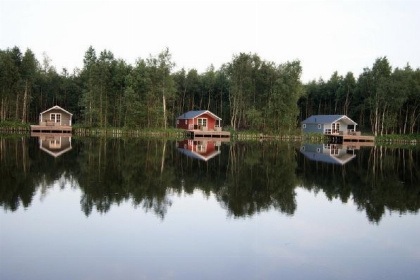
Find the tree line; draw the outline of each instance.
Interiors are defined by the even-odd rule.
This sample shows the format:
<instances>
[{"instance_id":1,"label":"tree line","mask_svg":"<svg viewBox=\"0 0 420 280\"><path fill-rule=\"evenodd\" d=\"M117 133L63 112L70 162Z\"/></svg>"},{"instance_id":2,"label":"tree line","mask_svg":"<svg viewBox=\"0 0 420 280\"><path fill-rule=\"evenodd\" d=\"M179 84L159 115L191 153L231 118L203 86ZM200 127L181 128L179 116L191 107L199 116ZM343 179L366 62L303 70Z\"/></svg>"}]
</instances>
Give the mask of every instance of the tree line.
<instances>
[{"instance_id":1,"label":"tree line","mask_svg":"<svg viewBox=\"0 0 420 280\"><path fill-rule=\"evenodd\" d=\"M371 68L365 68L357 79L350 71L344 77L335 72L328 81L320 80L303 84L300 79L302 68L298 60L279 64L261 59L257 54L240 53L216 70L212 65L203 74L194 69L174 71L175 64L168 49L144 59L140 58L132 65L114 57L112 51L104 50L98 53L92 46L85 52L82 69L74 69L71 74L66 68L59 72L51 65L51 61L45 53L40 63L29 48L23 54L17 46L10 49L0 50L0 121L17 121L23 123L36 123L41 112L57 104L73 113L73 123L89 127L161 128L173 127L178 116L189 110L209 110L223 119L224 125L236 130L241 129L275 133L294 133L302 120L313 114L346 114L366 130L371 130L374 135L392 133L418 133L420 128L420 69L413 70L409 65L402 69L393 69L386 57L378 58Z\"/></svg>"}]
</instances>

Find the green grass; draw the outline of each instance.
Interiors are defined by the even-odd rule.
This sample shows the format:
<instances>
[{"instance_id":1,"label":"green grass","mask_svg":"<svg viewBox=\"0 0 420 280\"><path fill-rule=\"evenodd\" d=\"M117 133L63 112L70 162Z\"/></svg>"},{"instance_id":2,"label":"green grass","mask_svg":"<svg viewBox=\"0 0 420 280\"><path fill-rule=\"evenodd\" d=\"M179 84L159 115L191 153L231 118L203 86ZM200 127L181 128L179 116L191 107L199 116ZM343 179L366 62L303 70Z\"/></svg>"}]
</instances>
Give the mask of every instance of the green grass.
<instances>
[{"instance_id":1,"label":"green grass","mask_svg":"<svg viewBox=\"0 0 420 280\"><path fill-rule=\"evenodd\" d=\"M391 140L402 141L414 141L412 140L420 141L420 134L403 134L405 135L397 134L390 134L386 135L378 136L376 138L377 141L387 141Z\"/></svg>"},{"instance_id":2,"label":"green grass","mask_svg":"<svg viewBox=\"0 0 420 280\"><path fill-rule=\"evenodd\" d=\"M11 121L7 120L9 121L1 121L0 123L0 127L9 128L30 128L30 125L28 124L23 124L19 121Z\"/></svg>"}]
</instances>

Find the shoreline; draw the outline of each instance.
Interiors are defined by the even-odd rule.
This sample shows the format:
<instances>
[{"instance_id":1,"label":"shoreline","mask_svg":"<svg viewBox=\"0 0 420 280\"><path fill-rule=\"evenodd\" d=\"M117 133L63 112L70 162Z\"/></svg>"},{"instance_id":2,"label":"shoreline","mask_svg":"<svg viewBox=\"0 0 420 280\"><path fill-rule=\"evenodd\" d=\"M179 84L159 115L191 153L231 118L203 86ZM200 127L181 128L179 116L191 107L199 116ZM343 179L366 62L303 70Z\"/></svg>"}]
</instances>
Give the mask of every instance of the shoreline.
<instances>
[{"instance_id":1,"label":"shoreline","mask_svg":"<svg viewBox=\"0 0 420 280\"><path fill-rule=\"evenodd\" d=\"M160 137L180 139L180 138L185 139L185 135L184 131L177 129L137 129L115 128L81 128L75 127L73 130L73 136L89 137L93 136L126 137ZM234 141L263 141L270 140L300 142L325 142L326 138L322 135L315 134L313 135L296 135L274 134L269 134L254 132L243 132L231 131L231 139ZM416 145L420 144L420 134L408 135L397 135L394 134L390 135L376 136L374 143L379 144L391 145L392 144L403 144ZM20 126L0 126L0 134L29 134L31 133L29 125L24 125Z\"/></svg>"}]
</instances>

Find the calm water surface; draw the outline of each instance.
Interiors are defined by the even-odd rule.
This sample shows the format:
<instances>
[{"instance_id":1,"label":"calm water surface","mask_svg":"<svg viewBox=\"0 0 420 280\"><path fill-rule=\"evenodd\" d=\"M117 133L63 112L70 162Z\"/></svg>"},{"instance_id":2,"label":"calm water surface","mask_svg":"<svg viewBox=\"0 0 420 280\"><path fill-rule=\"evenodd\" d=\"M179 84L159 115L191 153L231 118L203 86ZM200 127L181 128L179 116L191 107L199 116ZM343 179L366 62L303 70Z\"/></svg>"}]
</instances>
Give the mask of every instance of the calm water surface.
<instances>
[{"instance_id":1,"label":"calm water surface","mask_svg":"<svg viewBox=\"0 0 420 280\"><path fill-rule=\"evenodd\" d=\"M74 138L0 138L0 279L420 279L420 155L419 148L353 147L276 142L252 143L225 143L131 139Z\"/></svg>"}]
</instances>

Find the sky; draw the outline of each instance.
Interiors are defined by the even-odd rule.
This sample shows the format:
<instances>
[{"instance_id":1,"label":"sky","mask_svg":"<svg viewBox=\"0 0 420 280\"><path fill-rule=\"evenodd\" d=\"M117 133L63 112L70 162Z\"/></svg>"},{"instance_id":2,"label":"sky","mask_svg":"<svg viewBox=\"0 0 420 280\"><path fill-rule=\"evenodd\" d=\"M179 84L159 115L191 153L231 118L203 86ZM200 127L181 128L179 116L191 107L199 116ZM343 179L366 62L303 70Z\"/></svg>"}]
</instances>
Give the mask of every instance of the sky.
<instances>
[{"instance_id":1,"label":"sky","mask_svg":"<svg viewBox=\"0 0 420 280\"><path fill-rule=\"evenodd\" d=\"M194 1L96 0L56 0L42 1L0 0L0 50L18 46L23 54L29 47L41 63L46 55L60 74L63 67L71 72L76 68L82 68L84 54L91 45L98 54L105 49L111 51L117 59L122 59L133 66L138 58L145 59L158 54L168 47L176 66L175 71L182 69L195 69L202 74L212 65L218 70L222 64L231 62L234 56L243 53L257 54L261 59L279 64L298 59L302 63L302 82L321 79L328 80L335 71L344 76L348 72L353 72L356 77L367 67L371 68L377 58L386 56L392 67L405 67L408 63L413 68L420 68L420 0L332 0L328 1L312 0L245 1L233 0Z\"/></svg>"}]
</instances>

